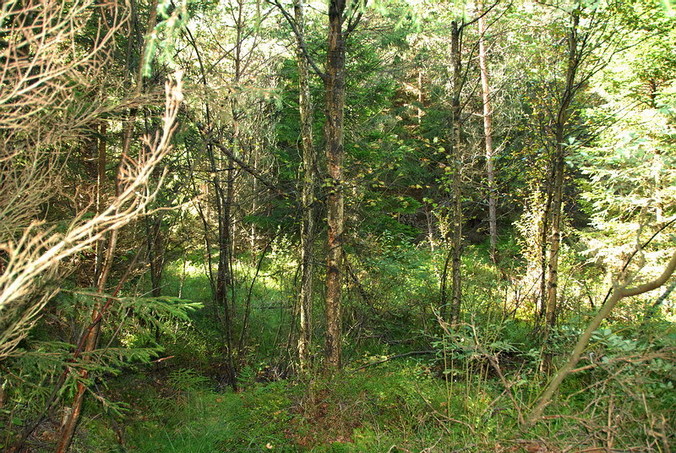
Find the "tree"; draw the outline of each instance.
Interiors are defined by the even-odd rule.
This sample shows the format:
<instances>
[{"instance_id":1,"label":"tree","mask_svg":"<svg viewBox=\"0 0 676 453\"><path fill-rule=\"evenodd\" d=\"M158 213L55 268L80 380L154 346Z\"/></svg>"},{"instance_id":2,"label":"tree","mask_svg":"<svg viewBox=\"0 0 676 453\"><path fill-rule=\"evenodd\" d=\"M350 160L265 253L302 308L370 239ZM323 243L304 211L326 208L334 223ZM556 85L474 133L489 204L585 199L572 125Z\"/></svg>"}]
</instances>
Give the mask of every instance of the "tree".
<instances>
[{"instance_id":1,"label":"tree","mask_svg":"<svg viewBox=\"0 0 676 453\"><path fill-rule=\"evenodd\" d=\"M533 82L542 91L550 93L550 97L544 97L537 91L533 91L528 115L532 120L530 138L534 153L536 180L525 215L532 229L528 235L530 245L526 248L531 250L529 267L536 276L539 300L539 315L543 319L545 344L555 325L560 308L559 267L565 216L564 211L566 191L571 186L566 182L570 179L569 160L580 147L591 140L596 132L596 125L584 122L581 116L582 109L592 104L592 96L587 90L591 78L603 69L618 48L624 32L619 28L617 18L612 14L613 2L588 5L581 2L572 2L546 11L553 18L548 39L566 43L565 54L555 52L556 46L551 47L552 53L544 53L534 58L541 64ZM543 366L548 369L551 364L551 354L545 353Z\"/></svg>"},{"instance_id":2,"label":"tree","mask_svg":"<svg viewBox=\"0 0 676 453\"><path fill-rule=\"evenodd\" d=\"M343 169L344 147L343 139L344 135L343 124L345 99L345 39L343 25L346 8L346 0L330 0L328 10L328 25L326 73L323 78L325 87L325 128L326 154L329 183L327 201L327 266L326 289L326 364L329 369L336 369L341 367L341 345L342 339L341 300L344 216L344 199L342 175Z\"/></svg>"},{"instance_id":3,"label":"tree","mask_svg":"<svg viewBox=\"0 0 676 453\"><path fill-rule=\"evenodd\" d=\"M65 168L70 144L81 142L84 135L108 113L117 109L118 105L102 101L103 83L107 63L111 61L110 44L127 19L127 12L115 5L98 5L91 1L77 1L43 7L40 2L10 1L0 11L0 36L3 40L2 77L0 84L0 195L0 242L4 251L0 256L0 359L5 358L28 332L54 293L45 289L44 282L57 276L59 262L94 244L106 233L127 224L139 214L136 208L147 202L131 193L119 194L112 209L105 208L99 199L97 207L100 214L89 220L84 219L86 209L78 213L64 235L40 225L40 207L54 196L61 184L61 172L54 169ZM76 41L90 20L99 21L100 31L87 51L61 52L64 43ZM138 170L140 186L146 185L145 171ZM152 168L158 164L158 159L150 157L146 163ZM115 20L104 26L108 14ZM87 237L87 231L97 238Z\"/></svg>"},{"instance_id":4,"label":"tree","mask_svg":"<svg viewBox=\"0 0 676 453\"><path fill-rule=\"evenodd\" d=\"M192 19L199 27L185 29L186 48L179 56L189 78L197 82L199 89L188 94L192 105L186 112L190 129L185 138L186 158L194 193L203 196L195 200L196 211L202 224L206 258L213 299L210 307L219 325L222 339L218 349L223 358L222 379L234 388L237 384L237 374L245 352L251 306L249 296L240 297L236 267L239 252L246 250L246 244L254 260L258 251L260 263L268 247L260 247L258 229L270 206L270 193L279 197L283 192L274 182L273 156L268 152L274 142L274 93L279 50L269 38L263 25L273 8L261 9L261 3L239 0L234 0L207 9ZM237 302L243 298L244 302L240 307Z\"/></svg>"},{"instance_id":5,"label":"tree","mask_svg":"<svg viewBox=\"0 0 676 453\"><path fill-rule=\"evenodd\" d=\"M96 254L94 272L94 287L101 298L105 297L108 281L112 268L118 240L118 228L96 242ZM80 416L87 388L85 382L89 376L89 371L85 367L78 372L80 379L71 406L64 411L66 415L62 421L60 438L57 447L57 453L65 453L70 447ZM103 200L105 198L106 174L106 122L100 126L97 151L96 194L95 214L100 215L104 207ZM101 331L101 320L104 304L94 304L91 315L92 327L85 330L78 343L82 355L86 356L96 349ZM138 46L143 50L138 62L135 95L140 98L143 90L143 65L149 33L154 30L156 24L158 4L157 0L153 0L149 6L148 23L142 41ZM131 154L131 146L136 109L132 109L123 144L122 161ZM153 258L151 262L151 277L157 276L157 260ZM175 113L169 124L165 122L164 129L173 131ZM115 181L118 188L124 175L121 170ZM147 211L149 203L143 207L143 213L147 222ZM148 185L152 179L152 172L148 177ZM154 287L152 295L159 295ZM167 138L167 149L172 133Z\"/></svg>"},{"instance_id":6,"label":"tree","mask_svg":"<svg viewBox=\"0 0 676 453\"><path fill-rule=\"evenodd\" d=\"M592 229L584 233L583 238L593 256L608 266L610 274L622 266L623 258L635 240L635 225L642 225L643 229L659 228L676 214L676 176L673 171L676 149L670 137L674 117L673 82L676 77L676 64L671 43L676 34L669 19L651 4L636 3L633 8L622 8L618 5L617 15L633 33L626 33L624 47L604 70L591 81L600 88L601 102L584 112L584 120L606 125L573 158L573 163L581 169L581 176L576 180L582 189L581 196L586 203ZM651 260L657 258L647 253L646 259ZM665 239L662 246L669 247Z\"/></svg>"},{"instance_id":7,"label":"tree","mask_svg":"<svg viewBox=\"0 0 676 453\"><path fill-rule=\"evenodd\" d=\"M497 193L495 181L493 135L492 116L493 118L490 81L487 58L486 41L485 35L487 30L485 14L480 11L480 15L478 19L479 47L478 56L481 75L483 110L484 138L488 199L490 251L492 260L497 264L496 246L497 248L497 215L496 211L497 203L496 199ZM478 9L481 10L483 4L479 3Z\"/></svg>"},{"instance_id":8,"label":"tree","mask_svg":"<svg viewBox=\"0 0 676 453\"><path fill-rule=\"evenodd\" d=\"M446 317L452 325L459 322L462 302L462 268L463 228L464 219L463 214L463 160L466 155L467 140L464 131L466 120L463 113L463 92L468 81L468 75L463 63L463 36L466 29L473 24L482 20L486 13L495 7L496 2L485 11L479 11L476 17L467 20L464 10L456 14L451 20L450 45L451 80L450 109L450 129L448 163L449 192L451 196L450 205L450 248L445 261L441 285L441 306L447 313ZM446 301L447 273L449 262L451 269L451 302ZM480 64L482 76L482 87L484 82L484 69ZM492 142L492 137L486 139L489 146ZM482 48L480 36L479 41L480 53ZM484 98L484 110L486 105Z\"/></svg>"},{"instance_id":9,"label":"tree","mask_svg":"<svg viewBox=\"0 0 676 453\"><path fill-rule=\"evenodd\" d=\"M325 119L324 134L326 146L327 188L326 204L327 208L327 263L326 286L326 328L325 349L326 365L328 370L338 369L341 365L342 334L341 307L344 218L344 184L343 179L344 137L345 77L346 40L360 22L364 5L360 0L330 0L328 7L327 59L324 72L320 70L308 53L303 34L299 32L297 24L278 2L276 3L291 25L298 41L298 46L313 69L323 80L325 95Z\"/></svg>"},{"instance_id":10,"label":"tree","mask_svg":"<svg viewBox=\"0 0 676 453\"><path fill-rule=\"evenodd\" d=\"M115 63L116 37L129 20L130 10L114 2L102 3L76 0L67 2L8 2L0 11L3 75L0 92L3 106L0 116L1 131L0 186L10 195L0 201L0 215L6 228L0 235L3 251L0 255L0 360L19 357L27 351L13 353L18 344L29 332L74 267L73 261L83 261L94 248L91 283L102 298L106 292L119 230L147 214L163 181L160 163L171 149L170 143L182 95L180 75L167 84L165 112L158 131L144 139L134 159L129 151L123 152L117 175L114 194L107 194L107 184L108 121L128 105L139 105L139 94L119 91L117 101L108 96L109 89L119 88L109 76ZM90 366L88 357L96 347L103 317L113 301L109 298L106 304L96 304L77 344L71 362L58 380L47 410L56 402L71 371L78 376L75 399L63 423L58 451L66 451L72 439L84 398ZM95 165L89 166L88 180L78 186L81 194L68 194L61 187L73 181L68 179L77 152ZM75 214L58 219L51 227L46 221L53 221L41 208L50 202L58 206L60 196L71 200ZM22 443L38 424L39 420L26 426L12 450L22 448ZM26 165L32 155L33 164Z\"/></svg>"},{"instance_id":11,"label":"tree","mask_svg":"<svg viewBox=\"0 0 676 453\"><path fill-rule=\"evenodd\" d=\"M614 282L612 290L596 315L580 336L567 362L556 373L547 386L541 397L536 402L526 421L529 424L533 424L539 420L547 406L563 381L571 372L582 356L593 334L604 320L609 316L613 309L622 299L640 295L658 288L665 284L676 270L676 253L674 253L669 261L665 266L661 275L655 279L631 288L627 282Z\"/></svg>"},{"instance_id":12,"label":"tree","mask_svg":"<svg viewBox=\"0 0 676 453\"><path fill-rule=\"evenodd\" d=\"M315 200L317 161L313 138L313 111L310 87L310 66L303 53L303 47L305 43L305 21L303 0L295 0L294 5L294 19L296 27L296 57L298 68L299 107L301 133L299 142L302 156L301 199L302 216L300 237L301 243L301 279L298 297L298 319L299 323L298 346L298 357L301 370L306 370L309 365L309 351L312 335L313 267L315 232Z\"/></svg>"}]
</instances>

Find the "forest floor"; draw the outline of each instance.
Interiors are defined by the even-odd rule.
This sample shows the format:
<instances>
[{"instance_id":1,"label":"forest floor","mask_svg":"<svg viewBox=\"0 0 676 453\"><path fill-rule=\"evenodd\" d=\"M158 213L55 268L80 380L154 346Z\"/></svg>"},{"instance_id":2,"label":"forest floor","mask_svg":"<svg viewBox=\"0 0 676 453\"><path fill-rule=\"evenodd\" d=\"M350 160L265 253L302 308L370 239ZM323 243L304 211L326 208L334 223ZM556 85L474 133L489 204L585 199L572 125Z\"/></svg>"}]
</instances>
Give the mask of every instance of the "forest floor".
<instances>
[{"instance_id":1,"label":"forest floor","mask_svg":"<svg viewBox=\"0 0 676 453\"><path fill-rule=\"evenodd\" d=\"M650 429L652 444L636 445L637 437L626 434L637 428L622 412L622 403L605 407L605 413L597 413L605 400L594 402L569 388L567 398L554 409L566 412L548 416L544 422L529 430L523 430L518 422L526 405L510 401L509 393L485 366L466 368L467 375L445 380L430 365L434 360L406 358L360 369L347 370L333 377L304 380L282 379L270 382L258 382L268 378L264 372L250 374L248 382L243 379L237 391L215 387L212 381L191 370L159 366L152 373L129 375L109 386L109 396L125 402L129 407L122 422L113 417L85 418L74 451L167 453L248 452L280 451L285 452L525 452L531 453L668 451L669 422L657 419ZM522 398L525 394L514 389L513 397Z\"/></svg>"},{"instance_id":2,"label":"forest floor","mask_svg":"<svg viewBox=\"0 0 676 453\"><path fill-rule=\"evenodd\" d=\"M531 325L517 320L495 321L480 319L450 339L423 322L434 315L425 311L424 304L410 305L416 294L403 294L399 310L393 280L380 277L380 281L390 283L387 311L383 313L380 327L365 330L346 344L344 369L330 377L318 372L287 377L276 365L285 342L278 328L289 322L281 310L272 309L289 289L259 277L262 286L253 286L250 338L254 339L248 363L240 369L235 390L227 383L218 364L222 362L212 345L219 343L212 316L207 308L194 312L189 330L162 338L163 353L153 363L132 367L105 381L107 386L96 391L105 398L90 398L73 447L74 452L210 453L215 452L352 452L375 453L522 452L533 453L670 452L674 438L674 391L668 387L669 361L624 362L619 359L638 350L638 346L620 333L608 333L600 344L611 361L568 377L543 421L530 428L524 428L523 419L549 379L539 371L540 350L533 349ZM180 264L167 277L166 293L207 304L210 286L204 274L179 275ZM565 326L555 362L563 360L576 331ZM473 262L474 282L495 278ZM101 411L102 400L121 402L124 411ZM426 274L407 271L404 277L426 282ZM421 283L408 285L422 293L430 290ZM265 275L287 275L271 267ZM364 308L373 319L376 305ZM476 313L485 313L478 304Z\"/></svg>"}]
</instances>

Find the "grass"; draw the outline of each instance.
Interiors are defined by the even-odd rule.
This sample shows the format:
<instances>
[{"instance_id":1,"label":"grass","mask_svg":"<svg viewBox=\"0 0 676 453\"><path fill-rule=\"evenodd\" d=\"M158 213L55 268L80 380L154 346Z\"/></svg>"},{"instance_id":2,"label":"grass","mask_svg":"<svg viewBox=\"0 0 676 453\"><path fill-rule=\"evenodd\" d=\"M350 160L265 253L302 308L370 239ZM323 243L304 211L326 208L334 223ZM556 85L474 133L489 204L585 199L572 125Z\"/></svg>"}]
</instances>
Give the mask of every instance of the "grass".
<instances>
[{"instance_id":1,"label":"grass","mask_svg":"<svg viewBox=\"0 0 676 453\"><path fill-rule=\"evenodd\" d=\"M559 451L566 448L576 451L607 444L610 437L615 447L642 451L668 451L658 445L659 435L669 436L668 423L670 410L641 410L634 396L607 388L615 382L604 377L584 374L567 380L561 397L547 412L556 415L530 430L521 430L517 415L540 390L528 374L519 379L518 373L528 373L524 370L505 369L514 397L519 402L517 410L500 381L481 360L457 360L450 364L457 373L443 377L436 358L400 359L360 369L349 369L330 377L318 377L262 383L253 374L242 392L216 391L212 381L190 370L156 370L149 375L127 375L111 385L119 398L128 401L132 408L125 421L124 449L116 449L109 419L88 419L83 430L88 447L78 451L101 452L285 452L444 452L455 451L496 452ZM647 436L640 429L647 426L654 432Z\"/></svg>"},{"instance_id":2,"label":"grass","mask_svg":"<svg viewBox=\"0 0 676 453\"><path fill-rule=\"evenodd\" d=\"M480 383L457 383L450 395L445 380L438 378L425 360L402 360L355 371L346 371L331 378L316 378L306 381L280 381L268 383L251 383L245 392L238 393L213 391L206 380L167 376L163 379L140 376L126 377L115 385L127 392L122 397L137 404L126 421L128 427L124 435L126 451L143 452L236 452L267 451L298 452L348 452L421 451L427 448L440 452L473 444L483 448L508 432L498 430L497 419L491 415L493 423L486 423L487 405L499 395L499 389ZM505 412L502 416L506 422L512 416ZM99 430L106 424L102 419ZM99 449L91 451L115 451Z\"/></svg>"},{"instance_id":3,"label":"grass","mask_svg":"<svg viewBox=\"0 0 676 453\"><path fill-rule=\"evenodd\" d=\"M395 252L363 263L369 272L361 277L362 291L347 290L345 304L348 331L360 340L346 342L347 370L330 377L318 375L263 383L263 371L287 340L294 289L288 260L266 263L252 286L253 265L238 264L237 304L241 311L251 289L251 314L246 354L240 358L239 394L218 384L212 371L220 362L218 325L210 308L210 286L200 267L190 263L183 278L183 266L179 263L168 268L165 292L204 303L206 307L193 316L192 326L177 333L172 341L165 341L165 355L174 357L138 374L126 374L110 382L111 397L131 406L122 433L112 417L86 418L77 451L98 452L347 452L512 452L573 450L608 445L644 451L666 451L660 433L669 441L669 420L673 419L673 409L648 397L668 398L669 388L658 384L669 374L669 365L652 362L643 368L599 368L567 378L558 399L547 411L553 416L531 429L521 429L519 419L535 399L547 379L538 372L537 340L530 336L531 325L517 317L503 320L503 305L493 303L505 294L491 265L471 255L464 264L468 282L465 311L472 314L466 327L455 330L452 338L434 326L434 274L430 256L408 252L406 275L396 273ZM401 351L447 347L446 355L412 356L360 368L364 364ZM485 351L499 355L503 379L478 350L465 347L480 343ZM570 340L563 338L558 346L561 359ZM629 341L616 340L619 355ZM611 357L611 347L604 343L600 351Z\"/></svg>"}]
</instances>

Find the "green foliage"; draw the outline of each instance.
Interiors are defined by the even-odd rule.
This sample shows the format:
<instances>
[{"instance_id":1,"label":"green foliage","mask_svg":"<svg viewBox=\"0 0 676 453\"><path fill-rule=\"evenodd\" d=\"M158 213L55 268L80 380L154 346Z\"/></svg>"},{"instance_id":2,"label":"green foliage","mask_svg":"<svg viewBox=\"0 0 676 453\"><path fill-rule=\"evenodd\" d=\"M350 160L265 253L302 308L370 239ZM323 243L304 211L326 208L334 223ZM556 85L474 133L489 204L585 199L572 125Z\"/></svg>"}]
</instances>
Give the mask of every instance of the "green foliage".
<instances>
[{"instance_id":1,"label":"green foliage","mask_svg":"<svg viewBox=\"0 0 676 453\"><path fill-rule=\"evenodd\" d=\"M209 379L206 377L198 374L195 370L189 369L178 369L170 373L167 379L167 384L172 387L178 392L190 392L202 389L209 383Z\"/></svg>"},{"instance_id":2,"label":"green foliage","mask_svg":"<svg viewBox=\"0 0 676 453\"><path fill-rule=\"evenodd\" d=\"M7 421L6 430L0 431L0 439L9 438L13 429L32 422L34 418L55 396L61 401L71 401L79 383L90 389L99 410L116 417L122 416L130 409L126 403L113 400L106 395L106 387L110 378L134 367L147 365L163 351L156 343L158 333L175 334L179 327L189 321L188 312L197 308L199 304L171 297L127 297L116 300L108 309L108 315L124 321L112 330L104 328L101 333L101 347L85 353L76 352L76 346L69 342L50 339L39 340L40 337L50 338L52 326L44 325L35 332L11 358L2 364L3 374L2 382L3 392L11 398L13 409L0 411L0 420ZM89 317L95 305L100 308L101 295L83 292L64 292L58 297L58 314L76 324L81 322L84 330L89 328ZM81 370L88 371L87 377L83 377Z\"/></svg>"},{"instance_id":3,"label":"green foliage","mask_svg":"<svg viewBox=\"0 0 676 453\"><path fill-rule=\"evenodd\" d=\"M159 65L174 65L174 61L176 53L176 46L181 32L188 20L188 5L192 0L181 0L177 4L170 0L159 0L157 4L157 23L149 34L144 52L144 60L142 63L144 77L149 77L152 73L153 62L156 58Z\"/></svg>"},{"instance_id":4,"label":"green foliage","mask_svg":"<svg viewBox=\"0 0 676 453\"><path fill-rule=\"evenodd\" d=\"M448 31L450 21L471 21L475 12L467 2L357 2L363 21L348 39L344 185L346 215L343 308L345 370L329 376L317 375L323 338L325 233L320 226L314 240L313 367L308 373L293 376L297 335L298 230L300 221L298 71L280 13L266 2L158 1L158 25L149 33L142 70L149 77L151 61L186 70L186 99L165 182L145 220L121 233L108 287L113 287L133 260L138 266L114 298L90 289L95 250L83 250L72 264L74 274L15 355L0 364L0 449L21 429L33 422L54 395L67 402L82 383L96 403L87 405L74 451L116 451L118 439L124 439L129 450L155 452L313 451L317 452L582 450L596 448L657 451L676 402L673 387L675 337L668 312L674 307L668 292L658 305L651 294L619 306L594 336L586 355L549 409L553 416L527 432L516 426L545 383L543 352L559 366L602 301L611 281L631 250L676 215L675 69L673 20L653 2L563 2L556 9L537 1L498 5L489 14L487 39L493 91L500 242L497 264L488 258L482 123L475 52L478 37L473 22L463 30L463 154L453 154L449 128L452 85ZM571 9L584 6L579 37L590 45L566 126L565 227L560 253L558 322L542 345L537 278L542 275L541 254L551 239L544 233L550 158L556 142L551 130L561 101ZM49 226L59 232L69 224L72 206L92 204L84 217L93 216L93 137L106 144L108 177L117 166L128 126L152 134L158 109L139 98L125 112L106 111L107 137L85 135L72 143L74 177L61 185L68 199L40 207ZM447 239L452 230L450 187L456 182L463 186L462 318L453 326L438 321L440 278L448 257ZM665 229L621 276L656 275L658 262L673 250L673 229ZM326 46L323 15L308 7L306 45L320 67ZM227 310L214 302L213 284L218 254L229 248ZM320 77L311 77L316 150L322 150L324 86ZM75 343L105 304L99 348L81 355ZM134 69L132 38L120 35L111 80L123 84L117 73ZM166 262L159 286L164 296L151 298L146 269L156 251ZM94 45L99 30L98 15L76 37L82 48ZM154 224L162 235L155 251L139 244ZM317 225L323 225L327 184L316 193ZM93 94L76 92L74 110L91 108ZM135 140L123 161L142 156L142 141ZM124 90L106 86L98 95L118 98ZM0 270L4 269L11 246L0 245ZM136 14L129 30L141 28L144 14ZM10 173L0 160L0 187ZM17 162L29 169L32 159L22 156ZM57 105L45 112L57 118L61 113ZM600 29L590 27L598 17L605 19ZM238 393L230 392L228 377L238 386ZM149 99L156 85L147 81Z\"/></svg>"},{"instance_id":5,"label":"green foliage","mask_svg":"<svg viewBox=\"0 0 676 453\"><path fill-rule=\"evenodd\" d=\"M664 336L657 341L649 342L638 339L628 338L606 327L595 332L593 336L592 350L589 354L589 361L595 365L593 373L598 380L611 378L614 392L622 393L634 398L638 398L642 395L648 396L655 406L663 410L672 407L676 402L674 394L674 364L669 360L676 346L676 338L672 332Z\"/></svg>"}]
</instances>

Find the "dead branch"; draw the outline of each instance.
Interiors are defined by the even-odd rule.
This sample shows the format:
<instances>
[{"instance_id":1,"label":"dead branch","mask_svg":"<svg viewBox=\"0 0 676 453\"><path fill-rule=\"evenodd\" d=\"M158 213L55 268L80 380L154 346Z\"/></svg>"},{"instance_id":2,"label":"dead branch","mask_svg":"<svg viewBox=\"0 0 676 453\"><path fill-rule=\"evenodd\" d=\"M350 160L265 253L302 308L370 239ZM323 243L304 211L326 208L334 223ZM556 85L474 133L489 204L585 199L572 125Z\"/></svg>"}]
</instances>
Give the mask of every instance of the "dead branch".
<instances>
[{"instance_id":1,"label":"dead branch","mask_svg":"<svg viewBox=\"0 0 676 453\"><path fill-rule=\"evenodd\" d=\"M164 175L160 176L159 181L151 186L151 177L162 160L171 149L170 140L175 129L175 122L182 97L180 74L166 86L167 95L162 131L145 139L145 149L137 160L125 162L119 195L112 199L107 207L91 219L86 219L81 215L72 222L66 233L60 234L53 230L42 231L40 222L31 223L17 240L8 240L0 245L0 250L7 258L0 280L0 322L3 328L0 337L0 360L6 357L27 333L55 291L49 291L35 297L44 281L56 274L59 264L65 259L90 248L108 232L118 230L144 214L162 184Z\"/></svg>"}]
</instances>

